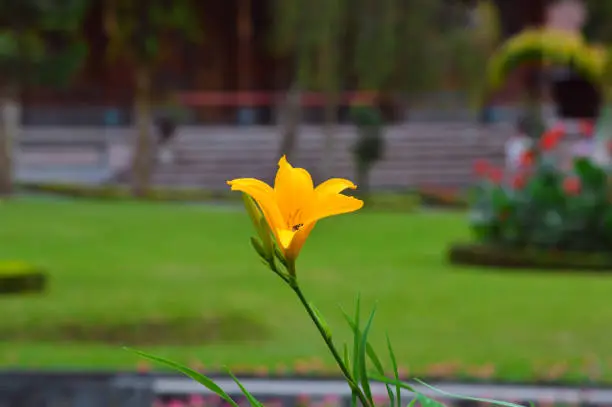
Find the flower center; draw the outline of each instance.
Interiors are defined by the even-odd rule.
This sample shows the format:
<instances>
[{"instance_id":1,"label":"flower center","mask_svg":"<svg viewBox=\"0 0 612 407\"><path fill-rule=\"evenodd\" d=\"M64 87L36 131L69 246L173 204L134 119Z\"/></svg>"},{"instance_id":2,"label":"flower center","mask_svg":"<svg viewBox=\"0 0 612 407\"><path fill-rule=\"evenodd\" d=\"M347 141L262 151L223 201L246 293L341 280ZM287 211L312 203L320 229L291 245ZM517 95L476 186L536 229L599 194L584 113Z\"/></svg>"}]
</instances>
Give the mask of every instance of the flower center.
<instances>
[{"instance_id":1,"label":"flower center","mask_svg":"<svg viewBox=\"0 0 612 407\"><path fill-rule=\"evenodd\" d=\"M295 232L299 231L304 225L302 221L301 223L301 215L302 211L301 209L297 209L288 217L287 222L288 225L294 233Z\"/></svg>"}]
</instances>

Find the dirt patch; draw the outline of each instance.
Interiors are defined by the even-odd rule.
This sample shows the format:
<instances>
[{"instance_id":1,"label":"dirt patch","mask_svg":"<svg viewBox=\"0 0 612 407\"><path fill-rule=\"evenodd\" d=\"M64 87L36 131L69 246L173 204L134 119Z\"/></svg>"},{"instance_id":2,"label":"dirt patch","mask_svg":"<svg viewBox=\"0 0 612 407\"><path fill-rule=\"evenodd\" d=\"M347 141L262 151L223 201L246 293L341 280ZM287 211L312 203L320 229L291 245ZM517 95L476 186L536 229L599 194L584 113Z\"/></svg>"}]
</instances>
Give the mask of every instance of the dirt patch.
<instances>
[{"instance_id":1,"label":"dirt patch","mask_svg":"<svg viewBox=\"0 0 612 407\"><path fill-rule=\"evenodd\" d=\"M216 343L260 342L269 337L269 330L263 323L250 316L235 313L230 314L198 318L161 319L111 323L107 322L59 322L53 325L40 325L35 328L13 327L0 329L0 341L35 341L73 343L95 343L116 345L145 346L195 346Z\"/></svg>"}]
</instances>

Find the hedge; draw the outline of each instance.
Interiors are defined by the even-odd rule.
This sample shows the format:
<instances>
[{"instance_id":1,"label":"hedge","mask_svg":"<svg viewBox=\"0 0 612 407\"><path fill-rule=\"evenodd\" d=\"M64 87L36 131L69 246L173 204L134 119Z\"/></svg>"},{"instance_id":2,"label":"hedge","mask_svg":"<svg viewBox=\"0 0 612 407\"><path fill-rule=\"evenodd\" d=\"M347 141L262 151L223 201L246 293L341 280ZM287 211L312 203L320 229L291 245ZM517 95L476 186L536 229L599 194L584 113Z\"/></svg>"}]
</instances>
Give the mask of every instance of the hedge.
<instances>
[{"instance_id":1,"label":"hedge","mask_svg":"<svg viewBox=\"0 0 612 407\"><path fill-rule=\"evenodd\" d=\"M123 186L107 185L44 184L21 184L18 189L24 192L49 194L74 198L84 198L108 200L129 200L133 199L129 189ZM232 193L228 190L185 189L169 188L154 188L141 200L159 202L212 202L216 201L229 202L241 202L240 194ZM385 192L372 193L366 200L368 209L392 211L412 211L420 205L419 194L400 192Z\"/></svg>"},{"instance_id":2,"label":"hedge","mask_svg":"<svg viewBox=\"0 0 612 407\"><path fill-rule=\"evenodd\" d=\"M18 262L0 262L0 295L35 293L43 292L46 288L47 284L47 276L45 271L38 267L26 263Z\"/></svg>"},{"instance_id":3,"label":"hedge","mask_svg":"<svg viewBox=\"0 0 612 407\"><path fill-rule=\"evenodd\" d=\"M87 198L117 200L126 199L134 199L129 189L123 186L111 185L89 185L67 184L23 184L18 186L19 190L26 192L37 193L45 193L78 198ZM168 201L180 202L193 201L200 201L229 200L239 202L240 195L232 194L228 191L222 190L189 189L167 188L154 188L149 191L147 196L141 199L149 201L157 201L161 202Z\"/></svg>"},{"instance_id":4,"label":"hedge","mask_svg":"<svg viewBox=\"0 0 612 407\"><path fill-rule=\"evenodd\" d=\"M513 249L491 245L469 244L453 244L448 251L448 259L451 264L457 265L482 266L500 268L549 270L578 270L606 272L612 272L612 253L565 252L552 250L548 251L529 249Z\"/></svg>"}]
</instances>

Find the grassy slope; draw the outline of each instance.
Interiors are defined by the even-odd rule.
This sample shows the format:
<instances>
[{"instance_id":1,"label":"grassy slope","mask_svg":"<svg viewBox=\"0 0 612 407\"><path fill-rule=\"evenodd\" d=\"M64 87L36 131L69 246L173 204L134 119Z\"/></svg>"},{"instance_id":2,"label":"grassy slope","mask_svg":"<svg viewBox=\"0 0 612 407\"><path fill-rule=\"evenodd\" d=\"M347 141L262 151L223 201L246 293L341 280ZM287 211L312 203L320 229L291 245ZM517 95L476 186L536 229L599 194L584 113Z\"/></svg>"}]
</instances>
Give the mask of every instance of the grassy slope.
<instances>
[{"instance_id":1,"label":"grassy slope","mask_svg":"<svg viewBox=\"0 0 612 407\"><path fill-rule=\"evenodd\" d=\"M296 360L317 357L331 364L322 345L289 291L257 261L248 244L251 226L244 214L198 207L126 203L120 204L16 201L3 204L0 213L0 259L29 261L48 266L52 273L51 290L46 297L0 298L0 332L34 332L64 323L99 324L234 314L241 314L264 326L267 338L256 340L242 333L232 341L191 346L144 347L149 350L186 363L199 358L204 364L255 365L293 364ZM466 270L454 270L445 265L443 251L448 242L466 237L466 228L461 214L388 214L364 213L325 220L316 228L299 262L299 275L305 289L342 340L348 333L336 304L350 309L359 291L368 307L378 300L378 313L373 340L382 349L385 331L392 337L399 358L416 371L433 362L457 361L469 365L493 362L504 377L524 376L534 364L568 361L576 372L585 356L609 357L612 353L611 332L612 309L609 305L612 279L590 276L507 274ZM113 345L14 340L0 342L0 365L63 367L133 367L137 359Z\"/></svg>"}]
</instances>

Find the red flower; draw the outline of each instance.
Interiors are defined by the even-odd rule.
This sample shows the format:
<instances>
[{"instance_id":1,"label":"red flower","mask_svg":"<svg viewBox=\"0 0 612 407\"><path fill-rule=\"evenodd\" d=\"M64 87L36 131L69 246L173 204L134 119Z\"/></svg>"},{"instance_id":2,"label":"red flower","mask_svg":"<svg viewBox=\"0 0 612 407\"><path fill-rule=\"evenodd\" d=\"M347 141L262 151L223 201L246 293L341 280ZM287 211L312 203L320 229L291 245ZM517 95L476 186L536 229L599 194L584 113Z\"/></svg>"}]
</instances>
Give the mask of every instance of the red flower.
<instances>
[{"instance_id":1,"label":"red flower","mask_svg":"<svg viewBox=\"0 0 612 407\"><path fill-rule=\"evenodd\" d=\"M589 137L593 135L595 128L593 121L589 120L583 120L579 122L579 130L582 135Z\"/></svg>"},{"instance_id":2,"label":"red flower","mask_svg":"<svg viewBox=\"0 0 612 407\"><path fill-rule=\"evenodd\" d=\"M561 126L557 126L543 134L540 140L540 145L541 149L545 151L549 151L553 149L557 146L561 139L565 135L565 131Z\"/></svg>"},{"instance_id":3,"label":"red flower","mask_svg":"<svg viewBox=\"0 0 612 407\"><path fill-rule=\"evenodd\" d=\"M498 168L494 167L490 167L488 171L488 179L492 182L496 184L499 184L502 180L504 175L502 170Z\"/></svg>"},{"instance_id":4,"label":"red flower","mask_svg":"<svg viewBox=\"0 0 612 407\"><path fill-rule=\"evenodd\" d=\"M520 190L524 188L526 184L527 180L527 178L525 174L516 174L512 180L512 188L516 190Z\"/></svg>"},{"instance_id":5,"label":"red flower","mask_svg":"<svg viewBox=\"0 0 612 407\"><path fill-rule=\"evenodd\" d=\"M473 169L475 174L482 177L486 175L491 167L491 165L488 160L483 159L479 159L475 161L473 165Z\"/></svg>"},{"instance_id":6,"label":"red flower","mask_svg":"<svg viewBox=\"0 0 612 407\"><path fill-rule=\"evenodd\" d=\"M535 160L535 155L533 150L529 149L522 154L519 160L519 166L522 168L528 167L532 166Z\"/></svg>"},{"instance_id":7,"label":"red flower","mask_svg":"<svg viewBox=\"0 0 612 407\"><path fill-rule=\"evenodd\" d=\"M577 195L580 193L581 189L581 182L579 178L575 176L570 176L572 177L566 177L563 182L563 188L565 192L569 195Z\"/></svg>"},{"instance_id":8,"label":"red flower","mask_svg":"<svg viewBox=\"0 0 612 407\"><path fill-rule=\"evenodd\" d=\"M508 209L504 209L503 211L499 213L498 218L500 221L504 221L507 220L510 215L510 211Z\"/></svg>"}]
</instances>

